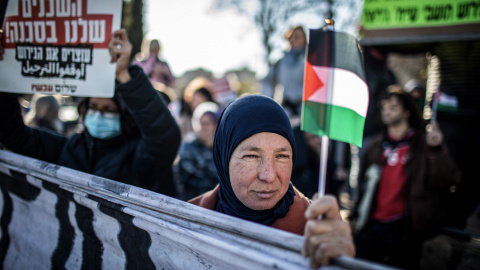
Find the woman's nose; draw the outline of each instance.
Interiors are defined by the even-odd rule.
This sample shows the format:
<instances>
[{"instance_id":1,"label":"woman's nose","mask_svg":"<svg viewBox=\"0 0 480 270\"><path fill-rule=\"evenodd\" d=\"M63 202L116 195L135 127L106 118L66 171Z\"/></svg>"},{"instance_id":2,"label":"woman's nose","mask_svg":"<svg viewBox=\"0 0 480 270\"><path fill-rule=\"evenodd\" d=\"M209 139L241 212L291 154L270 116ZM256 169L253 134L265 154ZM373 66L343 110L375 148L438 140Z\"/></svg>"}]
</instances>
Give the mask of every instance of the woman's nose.
<instances>
[{"instance_id":1,"label":"woman's nose","mask_svg":"<svg viewBox=\"0 0 480 270\"><path fill-rule=\"evenodd\" d=\"M258 171L258 176L259 180L263 181L270 182L274 181L276 177L275 167L274 165L273 158L262 158L262 160L258 167L259 173Z\"/></svg>"}]
</instances>

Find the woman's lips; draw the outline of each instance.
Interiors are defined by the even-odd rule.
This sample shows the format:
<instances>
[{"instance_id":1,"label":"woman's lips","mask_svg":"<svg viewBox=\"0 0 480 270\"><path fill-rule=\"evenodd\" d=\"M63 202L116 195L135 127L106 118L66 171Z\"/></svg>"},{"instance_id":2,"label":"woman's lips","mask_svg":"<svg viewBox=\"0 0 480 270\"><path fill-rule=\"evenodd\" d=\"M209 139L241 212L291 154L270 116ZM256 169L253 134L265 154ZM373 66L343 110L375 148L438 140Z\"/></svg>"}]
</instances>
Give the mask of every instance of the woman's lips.
<instances>
[{"instance_id":1,"label":"woman's lips","mask_svg":"<svg viewBox=\"0 0 480 270\"><path fill-rule=\"evenodd\" d=\"M256 195L261 198L263 199L267 199L271 198L275 195L275 191L255 191Z\"/></svg>"}]
</instances>

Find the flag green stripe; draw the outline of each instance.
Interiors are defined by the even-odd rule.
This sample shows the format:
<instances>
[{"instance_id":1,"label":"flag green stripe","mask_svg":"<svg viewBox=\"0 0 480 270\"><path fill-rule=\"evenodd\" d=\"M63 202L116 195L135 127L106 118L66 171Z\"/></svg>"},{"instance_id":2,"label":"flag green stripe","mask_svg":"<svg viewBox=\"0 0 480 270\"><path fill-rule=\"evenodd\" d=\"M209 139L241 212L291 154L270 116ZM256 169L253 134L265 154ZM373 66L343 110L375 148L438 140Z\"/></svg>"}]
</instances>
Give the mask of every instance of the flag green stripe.
<instances>
[{"instance_id":1,"label":"flag green stripe","mask_svg":"<svg viewBox=\"0 0 480 270\"><path fill-rule=\"evenodd\" d=\"M452 106L446 105L439 103L437 103L437 110L440 111L450 112L454 112L458 111L458 107L456 106Z\"/></svg>"},{"instance_id":2,"label":"flag green stripe","mask_svg":"<svg viewBox=\"0 0 480 270\"><path fill-rule=\"evenodd\" d=\"M301 129L308 132L321 136L326 135L331 139L355 144L360 147L362 146L362 141L365 118L361 116L351 109L308 101L306 101L302 107L302 118ZM330 116L330 121L325 121L329 114ZM325 125L329 122L329 126Z\"/></svg>"}]
</instances>

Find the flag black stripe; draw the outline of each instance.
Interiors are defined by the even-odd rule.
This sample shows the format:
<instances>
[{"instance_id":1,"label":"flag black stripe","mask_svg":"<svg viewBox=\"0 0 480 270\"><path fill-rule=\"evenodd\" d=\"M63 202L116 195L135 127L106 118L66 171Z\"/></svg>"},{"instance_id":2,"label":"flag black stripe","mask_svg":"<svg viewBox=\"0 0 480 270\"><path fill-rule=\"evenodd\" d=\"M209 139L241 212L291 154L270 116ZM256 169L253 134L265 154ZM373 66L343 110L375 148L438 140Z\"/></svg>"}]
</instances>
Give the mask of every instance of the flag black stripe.
<instances>
[{"instance_id":1,"label":"flag black stripe","mask_svg":"<svg viewBox=\"0 0 480 270\"><path fill-rule=\"evenodd\" d=\"M345 33L319 29L310 29L307 60L311 65L331 67L344 69L355 73L365 81L365 74L363 62L363 57L358 47L356 38L350 35Z\"/></svg>"}]
</instances>

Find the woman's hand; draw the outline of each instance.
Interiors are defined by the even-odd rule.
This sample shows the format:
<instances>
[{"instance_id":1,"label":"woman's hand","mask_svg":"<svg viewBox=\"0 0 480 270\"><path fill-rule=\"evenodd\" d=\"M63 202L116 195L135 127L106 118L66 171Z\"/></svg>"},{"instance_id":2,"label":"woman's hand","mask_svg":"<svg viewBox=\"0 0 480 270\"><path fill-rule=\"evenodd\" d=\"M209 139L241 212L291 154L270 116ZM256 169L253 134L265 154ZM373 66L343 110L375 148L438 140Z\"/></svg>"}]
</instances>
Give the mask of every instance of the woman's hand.
<instances>
[{"instance_id":1,"label":"woman's hand","mask_svg":"<svg viewBox=\"0 0 480 270\"><path fill-rule=\"evenodd\" d=\"M317 268L321 265L329 265L330 259L336 257L344 255L354 257L355 251L350 225L343 221L339 212L339 207L335 198L329 195L318 198L316 194L312 203L305 213L305 216L308 220L306 225L304 234L305 238L302 253L306 257L310 257L310 267Z\"/></svg>"},{"instance_id":2,"label":"woman's hand","mask_svg":"<svg viewBox=\"0 0 480 270\"><path fill-rule=\"evenodd\" d=\"M130 75L128 72L128 66L130 62L130 58L132 49L132 45L129 41L125 29L115 31L112 35L112 39L110 42L108 47L111 55L111 63L117 63L116 70L116 79L121 83L125 83L131 79Z\"/></svg>"}]
</instances>

